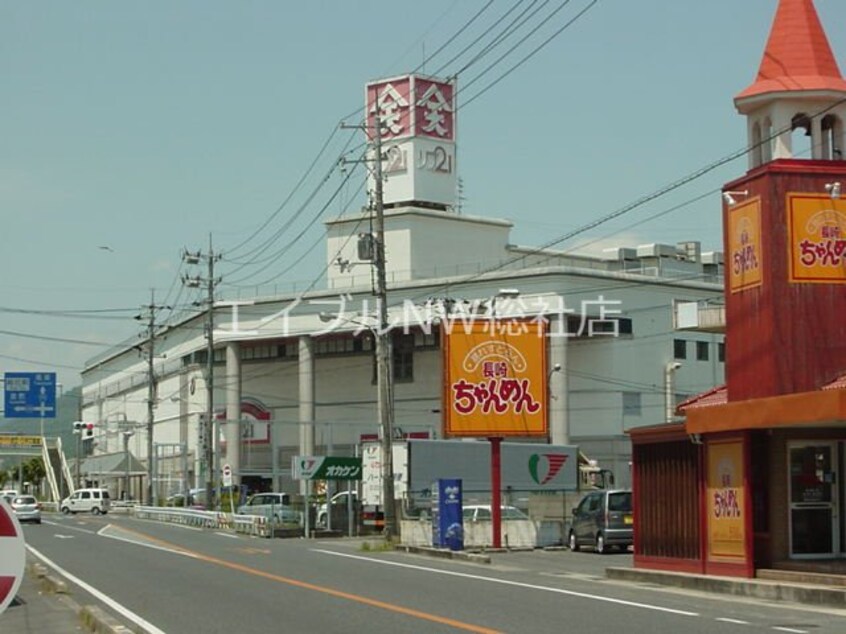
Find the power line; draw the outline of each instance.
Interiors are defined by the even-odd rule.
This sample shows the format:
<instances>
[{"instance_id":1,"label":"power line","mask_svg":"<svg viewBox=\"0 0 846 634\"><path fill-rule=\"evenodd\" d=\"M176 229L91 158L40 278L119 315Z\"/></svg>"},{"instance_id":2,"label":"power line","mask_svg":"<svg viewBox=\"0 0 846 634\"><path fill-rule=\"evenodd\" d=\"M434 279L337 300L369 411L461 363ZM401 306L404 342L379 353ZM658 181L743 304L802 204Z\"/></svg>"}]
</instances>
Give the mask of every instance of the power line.
<instances>
[{"instance_id":1,"label":"power line","mask_svg":"<svg viewBox=\"0 0 846 634\"><path fill-rule=\"evenodd\" d=\"M499 77L477 93L464 102L465 107L480 97L507 77L535 55L548 44L577 21L597 4L598 0L591 0L587 5L572 18L534 49L515 64ZM530 32L529 36L535 32L551 17L560 9L567 5L570 0L566 0L559 8ZM495 64L525 41L525 37L503 56L499 58ZM468 85L472 84L489 70L491 66L473 80Z\"/></svg>"}]
</instances>

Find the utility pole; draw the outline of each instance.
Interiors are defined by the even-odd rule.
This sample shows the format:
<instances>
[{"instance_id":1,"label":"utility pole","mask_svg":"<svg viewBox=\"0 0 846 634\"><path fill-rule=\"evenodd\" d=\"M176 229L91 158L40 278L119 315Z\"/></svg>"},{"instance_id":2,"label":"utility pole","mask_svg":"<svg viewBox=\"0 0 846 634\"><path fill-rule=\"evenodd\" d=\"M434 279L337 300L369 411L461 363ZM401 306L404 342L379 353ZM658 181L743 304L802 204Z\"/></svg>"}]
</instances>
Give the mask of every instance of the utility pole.
<instances>
[{"instance_id":1,"label":"utility pole","mask_svg":"<svg viewBox=\"0 0 846 634\"><path fill-rule=\"evenodd\" d=\"M381 123L378 107L373 118L375 201L375 240L376 294L378 309L378 321L376 333L377 373L377 385L381 438L382 464L382 492L384 512L384 535L386 540L391 541L397 534L397 521L394 494L394 481L392 448L393 442L393 414L391 350L388 325L384 232L384 212L382 166Z\"/></svg>"},{"instance_id":2,"label":"utility pole","mask_svg":"<svg viewBox=\"0 0 846 634\"><path fill-rule=\"evenodd\" d=\"M205 447L204 464L206 491L206 508L211 509L215 503L214 490L218 480L219 466L219 451L217 447L219 435L217 431L214 412L214 307L216 286L221 282L221 277L215 277L214 265L216 261L220 259L222 255L214 253L211 235L209 235L209 249L206 254L199 251L192 253L185 251L183 257L184 261L189 264L198 264L201 260L205 260L207 264L207 276L183 277L183 283L190 287L200 288L205 284L207 295L205 302L207 306L206 323L207 352L206 375L207 396L206 411L206 426L204 430Z\"/></svg>"},{"instance_id":3,"label":"utility pole","mask_svg":"<svg viewBox=\"0 0 846 634\"><path fill-rule=\"evenodd\" d=\"M156 379L154 370L155 348L155 342L157 331L156 317L159 310L170 307L155 304L155 291L151 290L151 303L143 308L147 313L135 317L139 320L147 318L147 383L148 387L147 404L147 476L146 505L151 506L155 505L154 492L154 467L155 463L154 456L154 412L156 404Z\"/></svg>"}]
</instances>

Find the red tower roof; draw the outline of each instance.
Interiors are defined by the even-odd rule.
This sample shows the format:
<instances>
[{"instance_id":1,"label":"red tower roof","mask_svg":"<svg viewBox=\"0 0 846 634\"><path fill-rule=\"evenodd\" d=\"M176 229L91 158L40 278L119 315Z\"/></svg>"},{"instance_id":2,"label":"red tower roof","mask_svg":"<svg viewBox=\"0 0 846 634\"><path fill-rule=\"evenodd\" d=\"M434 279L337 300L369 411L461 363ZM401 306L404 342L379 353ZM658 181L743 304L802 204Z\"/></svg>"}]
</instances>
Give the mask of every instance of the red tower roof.
<instances>
[{"instance_id":1,"label":"red tower roof","mask_svg":"<svg viewBox=\"0 0 846 634\"><path fill-rule=\"evenodd\" d=\"M846 91L846 81L842 77L812 0L780 0L756 80L753 84L736 96L736 100L772 93L790 91L816 91L823 90Z\"/></svg>"}]
</instances>

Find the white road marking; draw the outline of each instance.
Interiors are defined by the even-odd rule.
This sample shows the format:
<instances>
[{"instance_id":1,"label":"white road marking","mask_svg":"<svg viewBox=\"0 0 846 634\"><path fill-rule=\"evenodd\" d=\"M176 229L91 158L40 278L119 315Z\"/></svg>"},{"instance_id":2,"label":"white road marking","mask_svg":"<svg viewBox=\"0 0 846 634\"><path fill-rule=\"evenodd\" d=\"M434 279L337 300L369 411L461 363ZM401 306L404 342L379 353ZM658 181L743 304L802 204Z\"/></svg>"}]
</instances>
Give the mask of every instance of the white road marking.
<instances>
[{"instance_id":1,"label":"white road marking","mask_svg":"<svg viewBox=\"0 0 846 634\"><path fill-rule=\"evenodd\" d=\"M166 634L164 631L158 628L113 599L60 567L37 550L27 544L27 550L61 575L87 592L91 594L114 610L119 614L145 630L149 634Z\"/></svg>"},{"instance_id":2,"label":"white road marking","mask_svg":"<svg viewBox=\"0 0 846 634\"><path fill-rule=\"evenodd\" d=\"M472 574L438 569L415 565L377 559L327 550L311 549L315 552L374 563L422 571L431 573L477 580L528 589L548 592L589 599L633 607L687 616L698 617L699 613L685 611L654 605L624 600L532 584L518 582Z\"/></svg>"},{"instance_id":3,"label":"white road marking","mask_svg":"<svg viewBox=\"0 0 846 634\"><path fill-rule=\"evenodd\" d=\"M235 539L239 539L238 535L220 532L215 532L215 534L221 536Z\"/></svg>"},{"instance_id":4,"label":"white road marking","mask_svg":"<svg viewBox=\"0 0 846 634\"><path fill-rule=\"evenodd\" d=\"M49 521L45 521L46 524L59 527L64 530L70 530L92 535L97 535L96 531L81 528L62 523L51 522Z\"/></svg>"},{"instance_id":5,"label":"white road marking","mask_svg":"<svg viewBox=\"0 0 846 634\"><path fill-rule=\"evenodd\" d=\"M54 535L56 538L63 539L73 539L73 537L72 535L68 535L58 534L58 533Z\"/></svg>"},{"instance_id":6,"label":"white road marking","mask_svg":"<svg viewBox=\"0 0 846 634\"><path fill-rule=\"evenodd\" d=\"M170 548L147 542L140 539L135 539L128 537L109 534L106 531L112 528L112 525L107 525L100 530L97 534L100 536L124 542L174 554L182 555L193 558L197 556L191 552L180 550L181 549ZM120 530L118 527L114 530Z\"/></svg>"},{"instance_id":7,"label":"white road marking","mask_svg":"<svg viewBox=\"0 0 846 634\"><path fill-rule=\"evenodd\" d=\"M722 618L716 618L717 622L718 621L735 624L744 625L750 625L750 622L736 619L721 617Z\"/></svg>"},{"instance_id":8,"label":"white road marking","mask_svg":"<svg viewBox=\"0 0 846 634\"><path fill-rule=\"evenodd\" d=\"M796 634L809 634L808 631L804 630L785 627L774 626L773 629L779 631L791 633Z\"/></svg>"}]
</instances>

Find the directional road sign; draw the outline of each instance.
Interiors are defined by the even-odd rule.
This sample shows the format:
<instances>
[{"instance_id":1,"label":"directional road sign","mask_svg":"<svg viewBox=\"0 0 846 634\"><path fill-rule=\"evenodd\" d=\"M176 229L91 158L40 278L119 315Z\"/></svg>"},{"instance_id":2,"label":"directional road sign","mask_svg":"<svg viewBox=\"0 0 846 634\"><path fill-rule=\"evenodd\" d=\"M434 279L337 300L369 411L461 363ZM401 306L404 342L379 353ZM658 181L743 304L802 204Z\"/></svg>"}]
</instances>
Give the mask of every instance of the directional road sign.
<instances>
[{"instance_id":1,"label":"directional road sign","mask_svg":"<svg viewBox=\"0 0 846 634\"><path fill-rule=\"evenodd\" d=\"M4 414L6 418L56 418L56 374L49 372L28 373L22 372L6 372L4 376Z\"/></svg>"},{"instance_id":2,"label":"directional road sign","mask_svg":"<svg viewBox=\"0 0 846 634\"><path fill-rule=\"evenodd\" d=\"M4 612L16 595L24 574L25 556L25 544L21 527L13 512L4 499L0 496L0 615Z\"/></svg>"}]
</instances>

